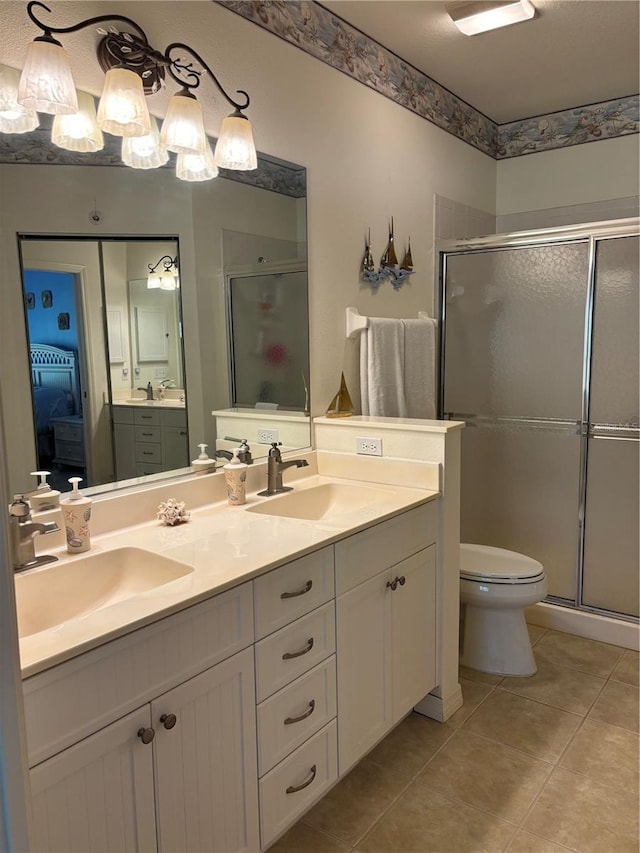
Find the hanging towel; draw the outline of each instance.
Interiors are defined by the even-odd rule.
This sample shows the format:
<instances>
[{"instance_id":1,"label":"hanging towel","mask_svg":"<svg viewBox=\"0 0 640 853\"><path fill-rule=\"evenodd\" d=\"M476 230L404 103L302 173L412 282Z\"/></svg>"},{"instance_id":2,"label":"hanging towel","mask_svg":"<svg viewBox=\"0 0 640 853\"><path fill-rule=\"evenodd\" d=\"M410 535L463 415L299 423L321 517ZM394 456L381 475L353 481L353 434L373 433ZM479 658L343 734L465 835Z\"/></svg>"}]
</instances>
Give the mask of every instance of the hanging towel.
<instances>
[{"instance_id":1,"label":"hanging towel","mask_svg":"<svg viewBox=\"0 0 640 853\"><path fill-rule=\"evenodd\" d=\"M361 406L363 415L431 419L435 417L435 357L436 321L431 319L417 320L397 320L382 318L370 318L368 327L361 337L360 369L361 379Z\"/></svg>"}]
</instances>

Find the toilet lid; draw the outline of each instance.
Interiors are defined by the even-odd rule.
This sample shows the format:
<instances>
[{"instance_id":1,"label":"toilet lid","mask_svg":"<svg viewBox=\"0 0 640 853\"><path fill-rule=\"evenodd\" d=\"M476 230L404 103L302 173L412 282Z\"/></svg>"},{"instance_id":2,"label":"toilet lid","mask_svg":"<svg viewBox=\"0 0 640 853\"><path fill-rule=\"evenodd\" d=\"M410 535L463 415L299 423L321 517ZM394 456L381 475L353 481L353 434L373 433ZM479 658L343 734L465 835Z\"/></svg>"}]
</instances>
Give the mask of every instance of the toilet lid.
<instances>
[{"instance_id":1,"label":"toilet lid","mask_svg":"<svg viewBox=\"0 0 640 853\"><path fill-rule=\"evenodd\" d=\"M484 580L495 583L535 582L544 578L544 570L542 564L534 559L519 553L491 546L460 544L460 577L472 580Z\"/></svg>"}]
</instances>

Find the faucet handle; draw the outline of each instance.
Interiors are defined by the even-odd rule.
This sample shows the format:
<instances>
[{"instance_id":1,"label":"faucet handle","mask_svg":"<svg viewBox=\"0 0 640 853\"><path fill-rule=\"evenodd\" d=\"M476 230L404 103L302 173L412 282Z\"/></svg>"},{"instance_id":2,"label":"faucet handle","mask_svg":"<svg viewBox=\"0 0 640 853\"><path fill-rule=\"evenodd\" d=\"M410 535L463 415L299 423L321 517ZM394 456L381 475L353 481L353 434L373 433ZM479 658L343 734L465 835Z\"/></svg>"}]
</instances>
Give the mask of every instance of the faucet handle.
<instances>
[{"instance_id":1,"label":"faucet handle","mask_svg":"<svg viewBox=\"0 0 640 853\"><path fill-rule=\"evenodd\" d=\"M23 494L15 494L13 500L13 501L10 505L9 510L9 514L14 517L28 519L30 518L30 513L31 509L30 505Z\"/></svg>"},{"instance_id":2,"label":"faucet handle","mask_svg":"<svg viewBox=\"0 0 640 853\"><path fill-rule=\"evenodd\" d=\"M279 461L281 460L281 452L278 447L281 446L282 442L276 442L271 442L271 448L269 451L269 457Z\"/></svg>"}]
</instances>

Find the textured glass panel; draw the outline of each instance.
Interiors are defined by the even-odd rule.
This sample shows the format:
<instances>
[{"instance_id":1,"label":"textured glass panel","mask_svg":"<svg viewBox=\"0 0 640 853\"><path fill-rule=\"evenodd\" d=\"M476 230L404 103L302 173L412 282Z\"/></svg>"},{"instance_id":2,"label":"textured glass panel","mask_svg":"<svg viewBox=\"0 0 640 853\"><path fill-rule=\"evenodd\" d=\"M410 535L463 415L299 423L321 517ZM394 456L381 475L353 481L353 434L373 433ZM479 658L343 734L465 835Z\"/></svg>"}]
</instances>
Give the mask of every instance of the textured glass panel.
<instances>
[{"instance_id":1,"label":"textured glass panel","mask_svg":"<svg viewBox=\"0 0 640 853\"><path fill-rule=\"evenodd\" d=\"M593 330L590 417L591 423L623 424L638 423L640 378L639 373L640 352L639 347L639 262L640 240L637 236L599 241L597 249Z\"/></svg>"},{"instance_id":2,"label":"textured glass panel","mask_svg":"<svg viewBox=\"0 0 640 853\"><path fill-rule=\"evenodd\" d=\"M576 419L580 417L585 303L588 278L588 245L583 243L489 251L449 257L447 261L446 295L445 412Z\"/></svg>"},{"instance_id":3,"label":"textured glass panel","mask_svg":"<svg viewBox=\"0 0 640 853\"><path fill-rule=\"evenodd\" d=\"M571 600L575 599L578 526L580 443L578 436L569 431L502 425L491 427L466 427L462 435L461 504L461 541L507 548L535 558L543 564L549 581L549 594Z\"/></svg>"},{"instance_id":4,"label":"textured glass panel","mask_svg":"<svg viewBox=\"0 0 640 853\"><path fill-rule=\"evenodd\" d=\"M585 539L583 604L632 615L638 616L640 558L639 547L639 486L640 443L636 441L593 439L589 441Z\"/></svg>"}]
</instances>

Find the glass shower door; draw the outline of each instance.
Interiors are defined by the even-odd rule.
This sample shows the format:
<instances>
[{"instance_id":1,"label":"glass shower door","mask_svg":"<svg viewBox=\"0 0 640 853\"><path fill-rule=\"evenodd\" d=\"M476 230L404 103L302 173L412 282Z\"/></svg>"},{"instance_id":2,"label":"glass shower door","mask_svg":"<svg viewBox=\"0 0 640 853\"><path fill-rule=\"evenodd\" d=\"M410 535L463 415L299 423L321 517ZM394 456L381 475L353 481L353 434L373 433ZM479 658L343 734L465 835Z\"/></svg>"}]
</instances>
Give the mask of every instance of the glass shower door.
<instances>
[{"instance_id":1,"label":"glass shower door","mask_svg":"<svg viewBox=\"0 0 640 853\"><path fill-rule=\"evenodd\" d=\"M640 242L638 237L622 237L597 241L594 297L584 539L583 574L579 601L584 606L638 617L639 585L639 465L640 461L639 396L639 260Z\"/></svg>"}]
</instances>

